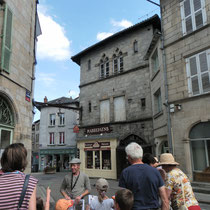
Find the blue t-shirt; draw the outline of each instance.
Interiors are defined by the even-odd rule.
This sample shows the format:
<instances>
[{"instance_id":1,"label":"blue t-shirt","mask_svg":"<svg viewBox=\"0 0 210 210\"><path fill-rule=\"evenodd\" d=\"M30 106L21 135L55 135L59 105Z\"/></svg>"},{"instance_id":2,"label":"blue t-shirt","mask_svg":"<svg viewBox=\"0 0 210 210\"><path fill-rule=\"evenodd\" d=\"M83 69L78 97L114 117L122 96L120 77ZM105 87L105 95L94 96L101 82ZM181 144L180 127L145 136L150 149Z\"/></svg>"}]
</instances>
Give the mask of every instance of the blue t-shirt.
<instances>
[{"instance_id":1,"label":"blue t-shirt","mask_svg":"<svg viewBox=\"0 0 210 210\"><path fill-rule=\"evenodd\" d=\"M151 208L159 208L159 188L163 186L164 184L159 172L156 168L154 168L146 164L134 164L124 169L121 174L119 182L119 186L125 188L126 188L132 191L134 195L134 204L132 210L141 210Z\"/></svg>"}]
</instances>

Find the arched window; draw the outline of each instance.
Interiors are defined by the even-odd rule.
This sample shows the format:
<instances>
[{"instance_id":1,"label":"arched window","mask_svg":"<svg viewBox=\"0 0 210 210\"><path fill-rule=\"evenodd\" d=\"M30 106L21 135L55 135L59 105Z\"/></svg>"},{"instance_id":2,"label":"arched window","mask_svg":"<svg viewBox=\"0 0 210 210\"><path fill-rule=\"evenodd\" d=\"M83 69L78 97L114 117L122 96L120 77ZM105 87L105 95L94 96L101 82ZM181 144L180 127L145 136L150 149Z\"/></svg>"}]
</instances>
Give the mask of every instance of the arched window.
<instances>
[{"instance_id":1,"label":"arched window","mask_svg":"<svg viewBox=\"0 0 210 210\"><path fill-rule=\"evenodd\" d=\"M208 167L210 166L210 122L202 122L197 124L190 130L189 137L191 141L192 156L193 164L193 170L196 171L203 171Z\"/></svg>"},{"instance_id":2,"label":"arched window","mask_svg":"<svg viewBox=\"0 0 210 210\"><path fill-rule=\"evenodd\" d=\"M123 72L124 68L123 57L122 51L121 53L120 51L117 57L115 53L113 56L113 74L117 74Z\"/></svg>"},{"instance_id":3,"label":"arched window","mask_svg":"<svg viewBox=\"0 0 210 210\"><path fill-rule=\"evenodd\" d=\"M13 132L14 126L14 117L13 112L11 107L5 98L0 95L0 156L3 151L8 145L12 143Z\"/></svg>"},{"instance_id":4,"label":"arched window","mask_svg":"<svg viewBox=\"0 0 210 210\"><path fill-rule=\"evenodd\" d=\"M100 60L100 78L104 78L109 77L109 58L104 56L106 55L105 54L101 57L103 58Z\"/></svg>"}]
</instances>

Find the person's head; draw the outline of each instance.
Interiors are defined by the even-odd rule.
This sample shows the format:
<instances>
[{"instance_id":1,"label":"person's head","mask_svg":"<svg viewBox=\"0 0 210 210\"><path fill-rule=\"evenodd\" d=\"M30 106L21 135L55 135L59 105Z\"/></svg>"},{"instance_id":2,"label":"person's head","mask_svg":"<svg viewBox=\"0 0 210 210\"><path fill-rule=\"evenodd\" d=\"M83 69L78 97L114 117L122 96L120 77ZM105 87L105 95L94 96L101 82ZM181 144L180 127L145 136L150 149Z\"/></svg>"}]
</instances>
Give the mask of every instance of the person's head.
<instances>
[{"instance_id":1,"label":"person's head","mask_svg":"<svg viewBox=\"0 0 210 210\"><path fill-rule=\"evenodd\" d=\"M162 167L167 173L171 171L173 169L177 167L178 164L179 166L179 163L175 161L175 160L172 154L170 153L165 153L161 154L160 158L160 162L159 165L162 166Z\"/></svg>"},{"instance_id":2,"label":"person's head","mask_svg":"<svg viewBox=\"0 0 210 210\"><path fill-rule=\"evenodd\" d=\"M27 165L27 151L23 144L21 143L15 143L6 147L2 155L1 160L2 171L5 172L12 172L17 170L22 171L24 171Z\"/></svg>"},{"instance_id":3,"label":"person's head","mask_svg":"<svg viewBox=\"0 0 210 210\"><path fill-rule=\"evenodd\" d=\"M122 189L118 190L115 194L115 209L118 210L131 210L133 205L134 199L133 193L130 190L126 189Z\"/></svg>"},{"instance_id":4,"label":"person's head","mask_svg":"<svg viewBox=\"0 0 210 210\"><path fill-rule=\"evenodd\" d=\"M149 165L153 167L157 167L158 166L158 162L153 155L149 153L146 153L143 155L142 162Z\"/></svg>"},{"instance_id":5,"label":"person's head","mask_svg":"<svg viewBox=\"0 0 210 210\"><path fill-rule=\"evenodd\" d=\"M96 183L96 188L98 192L98 199L101 204L105 196L105 194L107 191L109 187L109 185L106 179L102 178L101 178L97 180Z\"/></svg>"},{"instance_id":6,"label":"person's head","mask_svg":"<svg viewBox=\"0 0 210 210\"><path fill-rule=\"evenodd\" d=\"M39 210L44 210L44 203L42 198L41 197L37 197L36 200L36 209Z\"/></svg>"},{"instance_id":7,"label":"person's head","mask_svg":"<svg viewBox=\"0 0 210 210\"><path fill-rule=\"evenodd\" d=\"M80 159L76 158L74 158L68 163L70 163L70 167L71 169L73 174L77 174L80 170L80 166L81 162Z\"/></svg>"},{"instance_id":8,"label":"person's head","mask_svg":"<svg viewBox=\"0 0 210 210\"><path fill-rule=\"evenodd\" d=\"M130 163L134 160L142 159L143 153L142 147L138 144L134 142L133 142L129 144L128 144L125 149L126 154L128 158L128 160Z\"/></svg>"}]
</instances>

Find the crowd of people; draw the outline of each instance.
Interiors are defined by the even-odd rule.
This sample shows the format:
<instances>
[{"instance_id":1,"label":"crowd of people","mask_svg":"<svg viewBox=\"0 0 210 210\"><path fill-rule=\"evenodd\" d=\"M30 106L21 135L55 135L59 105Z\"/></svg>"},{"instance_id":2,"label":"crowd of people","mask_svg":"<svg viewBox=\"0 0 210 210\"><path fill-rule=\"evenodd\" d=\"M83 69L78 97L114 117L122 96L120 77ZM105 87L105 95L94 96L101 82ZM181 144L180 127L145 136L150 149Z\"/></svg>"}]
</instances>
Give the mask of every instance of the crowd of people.
<instances>
[{"instance_id":1,"label":"crowd of people","mask_svg":"<svg viewBox=\"0 0 210 210\"><path fill-rule=\"evenodd\" d=\"M69 209L76 210L91 210L109 210L113 209L118 210L167 210L171 209L176 210L181 210L185 209L192 210L199 210L201 209L195 197L189 180L185 173L178 168L179 164L170 153L164 153L160 155L160 161L150 153L143 154L142 148L139 144L132 142L125 149L128 161L130 165L122 171L119 181L119 189L111 199L106 194L109 187L108 181L103 178L97 180L96 185L97 195L93 196L88 196L91 189L89 177L80 170L81 161L77 158L71 159L70 164L71 171L65 176L60 188L60 192L64 198L57 201L55 208L57 210L65 210ZM4 151L1 158L0 183L0 209L9 210L9 209L50 210L50 194L51 190L47 187L46 198L46 202L41 198L36 197L36 189L38 180L32 176L23 173L27 165L27 151L23 144L19 143L15 143L8 146Z\"/></svg>"}]
</instances>

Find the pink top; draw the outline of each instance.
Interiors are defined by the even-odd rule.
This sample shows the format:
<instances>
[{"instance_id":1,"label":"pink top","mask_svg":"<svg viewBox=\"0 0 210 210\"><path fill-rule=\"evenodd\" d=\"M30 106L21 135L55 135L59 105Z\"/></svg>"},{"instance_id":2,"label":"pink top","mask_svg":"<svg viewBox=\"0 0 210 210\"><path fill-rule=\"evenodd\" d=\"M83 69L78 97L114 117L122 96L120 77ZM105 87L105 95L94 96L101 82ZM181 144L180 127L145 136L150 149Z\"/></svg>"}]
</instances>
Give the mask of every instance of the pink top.
<instances>
[{"instance_id":1,"label":"pink top","mask_svg":"<svg viewBox=\"0 0 210 210\"><path fill-rule=\"evenodd\" d=\"M16 172L6 173L0 173L0 209L8 209L6 210L13 209L17 209L24 182L25 178L25 174L21 172L17 171ZM20 209L28 209L29 203L30 198L34 190L34 189L38 182L38 180L32 176L31 175L29 181L28 185L24 199L22 205Z\"/></svg>"}]
</instances>

